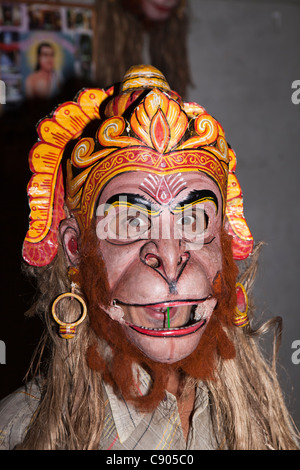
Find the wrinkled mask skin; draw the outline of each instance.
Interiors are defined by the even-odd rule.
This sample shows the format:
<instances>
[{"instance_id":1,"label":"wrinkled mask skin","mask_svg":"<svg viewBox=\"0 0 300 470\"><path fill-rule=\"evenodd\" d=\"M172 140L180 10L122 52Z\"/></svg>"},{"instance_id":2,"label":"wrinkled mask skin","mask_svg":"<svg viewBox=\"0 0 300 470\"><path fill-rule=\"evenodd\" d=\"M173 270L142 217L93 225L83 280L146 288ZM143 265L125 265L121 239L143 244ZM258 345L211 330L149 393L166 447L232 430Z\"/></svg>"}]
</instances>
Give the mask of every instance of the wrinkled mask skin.
<instances>
[{"instance_id":1,"label":"wrinkled mask skin","mask_svg":"<svg viewBox=\"0 0 300 470\"><path fill-rule=\"evenodd\" d=\"M222 224L222 201L218 186L204 173L193 171L180 174L158 175L140 171L121 174L110 180L101 193L96 214L96 231L100 248L106 268L111 298L116 308L105 309L112 319L120 322L127 336L146 356L155 361L169 364L179 361L188 356L195 350L214 310L217 301L213 296L213 282L222 268L222 258L220 236Z\"/></svg>"}]
</instances>

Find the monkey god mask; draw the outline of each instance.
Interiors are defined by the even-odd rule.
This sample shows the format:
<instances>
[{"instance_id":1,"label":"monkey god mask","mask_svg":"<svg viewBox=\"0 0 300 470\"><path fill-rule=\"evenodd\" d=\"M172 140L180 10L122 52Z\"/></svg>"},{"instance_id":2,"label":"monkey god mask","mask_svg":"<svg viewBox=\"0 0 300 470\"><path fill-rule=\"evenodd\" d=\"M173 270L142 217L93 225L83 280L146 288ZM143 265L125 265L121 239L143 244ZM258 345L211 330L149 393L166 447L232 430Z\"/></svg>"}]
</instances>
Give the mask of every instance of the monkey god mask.
<instances>
[{"instance_id":1,"label":"monkey god mask","mask_svg":"<svg viewBox=\"0 0 300 470\"><path fill-rule=\"evenodd\" d=\"M76 101L60 105L52 116L39 124L38 131L41 138L31 152L30 159L33 176L29 186L31 213L31 224L24 243L23 255L28 263L39 266L48 264L56 254L58 225L65 217L64 201L79 235L90 229L92 221L96 231L98 247L105 265L110 297L109 305L105 305L99 295L99 305L114 322L118 322L127 338L145 355L156 362L174 363L187 357L196 349L216 307L217 300L214 294L214 282L222 271L221 233L224 227L233 238L232 248L235 259L245 259L252 250L253 240L244 217L241 191L235 174L236 160L234 152L228 145L221 125L200 106L194 103L183 103L180 97L171 90L164 77L157 69L147 66L135 66L128 71L118 89L116 85L106 90L82 90ZM66 143L78 139L67 162L66 184L63 183L61 163ZM94 119L99 123L95 137L82 136L83 129ZM76 255L67 247L69 261L76 265ZM45 170L45 162L51 154L51 169ZM48 179L47 193L43 184ZM66 185L66 197L62 192Z\"/></svg>"}]
</instances>

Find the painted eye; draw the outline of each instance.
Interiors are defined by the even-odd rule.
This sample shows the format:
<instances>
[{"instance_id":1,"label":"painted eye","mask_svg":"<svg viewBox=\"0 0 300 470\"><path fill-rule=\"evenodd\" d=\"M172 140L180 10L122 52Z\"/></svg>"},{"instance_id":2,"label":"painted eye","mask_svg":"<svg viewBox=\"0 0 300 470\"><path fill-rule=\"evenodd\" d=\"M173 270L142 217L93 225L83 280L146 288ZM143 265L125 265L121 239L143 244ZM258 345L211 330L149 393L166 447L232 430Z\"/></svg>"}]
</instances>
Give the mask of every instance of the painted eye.
<instances>
[{"instance_id":1,"label":"painted eye","mask_svg":"<svg viewBox=\"0 0 300 470\"><path fill-rule=\"evenodd\" d=\"M207 215L204 210L198 210L200 209L194 210L194 209L189 213L184 213L175 223L180 227L178 227L181 231L183 236L189 237L192 236L196 236L203 233L208 227L209 219Z\"/></svg>"},{"instance_id":2,"label":"painted eye","mask_svg":"<svg viewBox=\"0 0 300 470\"><path fill-rule=\"evenodd\" d=\"M134 217L136 218L129 218L128 222L127 222L130 227L135 228L141 228L146 226L147 225L148 225L144 219L139 217Z\"/></svg>"},{"instance_id":3,"label":"painted eye","mask_svg":"<svg viewBox=\"0 0 300 470\"><path fill-rule=\"evenodd\" d=\"M110 233L110 237L115 236L115 238L124 240L133 239L139 237L145 233L149 230L151 226L151 222L147 215L140 212L139 211L134 214L129 214L127 210L121 210L111 221L109 225Z\"/></svg>"},{"instance_id":4,"label":"painted eye","mask_svg":"<svg viewBox=\"0 0 300 470\"><path fill-rule=\"evenodd\" d=\"M195 217L193 216L183 216L177 223L177 224L185 226L191 225L195 223L196 221Z\"/></svg>"}]
</instances>

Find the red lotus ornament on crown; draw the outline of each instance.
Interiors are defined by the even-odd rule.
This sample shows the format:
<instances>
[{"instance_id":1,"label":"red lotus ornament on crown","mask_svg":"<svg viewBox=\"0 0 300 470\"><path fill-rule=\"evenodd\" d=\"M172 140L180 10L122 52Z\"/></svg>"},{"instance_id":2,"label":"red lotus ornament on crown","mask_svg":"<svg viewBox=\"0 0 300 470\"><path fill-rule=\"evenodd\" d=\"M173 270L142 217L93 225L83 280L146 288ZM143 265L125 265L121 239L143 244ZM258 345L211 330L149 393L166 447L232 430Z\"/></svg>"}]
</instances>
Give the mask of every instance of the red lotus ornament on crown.
<instances>
[{"instance_id":1,"label":"red lotus ornament on crown","mask_svg":"<svg viewBox=\"0 0 300 470\"><path fill-rule=\"evenodd\" d=\"M30 213L30 225L23 245L23 257L30 265L39 266L50 264L57 252L57 232L60 221L66 217L64 204L76 218L82 231L88 227L95 213L95 206L101 189L113 177L124 172L135 171L148 171L161 176L190 171L203 171L216 182L222 195L224 219L227 229L233 237L233 251L235 259L244 259L252 252L253 239L243 214L243 202L241 189L235 174L236 158L234 151L228 146L222 126L197 103L183 103L178 95L171 90L162 73L152 66L133 66L125 75L116 97L116 86L106 89L86 89L78 94L76 101L63 103L56 108L50 117L41 120L37 127L39 139L30 152L29 161L33 175L28 186ZM64 189L61 163L67 143L79 138L67 163L66 185ZM81 137L89 122L98 119L100 123L95 137Z\"/></svg>"}]
</instances>

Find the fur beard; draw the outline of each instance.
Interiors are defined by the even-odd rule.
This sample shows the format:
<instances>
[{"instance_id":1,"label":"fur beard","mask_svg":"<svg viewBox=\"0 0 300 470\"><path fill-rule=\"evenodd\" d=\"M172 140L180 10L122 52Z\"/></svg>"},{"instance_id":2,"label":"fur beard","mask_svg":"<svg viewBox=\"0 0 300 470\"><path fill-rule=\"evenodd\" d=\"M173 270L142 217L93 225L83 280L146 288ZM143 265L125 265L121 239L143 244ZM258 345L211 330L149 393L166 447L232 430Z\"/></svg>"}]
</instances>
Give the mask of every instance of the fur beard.
<instances>
[{"instance_id":1,"label":"fur beard","mask_svg":"<svg viewBox=\"0 0 300 470\"><path fill-rule=\"evenodd\" d=\"M91 327L99 339L112 350L108 357L98 344L91 344L87 351L87 363L90 368L101 373L104 381L112 386L117 396L122 396L126 401L131 402L140 410L149 412L156 408L165 395L165 391L170 370L176 371L181 379L182 384L190 377L197 380L214 380L214 372L217 359L225 360L235 358L235 349L233 344L229 339L224 328L234 328L232 321L235 313L236 301L236 291L235 286L238 269L233 259L231 245L231 237L223 230L221 235L223 259L222 273L218 274L213 285L214 294L217 299L217 305L197 347L190 356L173 364L158 363L150 359L128 340L121 325L109 317L98 305L100 298L103 305L108 307L111 302L106 270L98 245L95 228L92 226L86 233L81 246L81 260L79 269L81 290L87 300ZM150 389L147 395L142 396L138 395L133 365L140 365L150 376L152 380Z\"/></svg>"}]
</instances>

